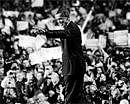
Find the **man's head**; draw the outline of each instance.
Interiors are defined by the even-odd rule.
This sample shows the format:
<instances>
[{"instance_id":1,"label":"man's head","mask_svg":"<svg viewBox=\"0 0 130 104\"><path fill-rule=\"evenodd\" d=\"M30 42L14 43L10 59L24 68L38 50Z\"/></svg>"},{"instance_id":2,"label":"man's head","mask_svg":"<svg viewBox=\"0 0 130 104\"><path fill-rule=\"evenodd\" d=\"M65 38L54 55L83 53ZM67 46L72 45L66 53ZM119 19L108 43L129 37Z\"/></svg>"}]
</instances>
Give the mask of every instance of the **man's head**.
<instances>
[{"instance_id":1,"label":"man's head","mask_svg":"<svg viewBox=\"0 0 130 104\"><path fill-rule=\"evenodd\" d=\"M69 20L70 12L69 8L63 7L61 9L60 7L55 16L55 18L57 21L58 25L60 25L65 26L63 25L68 24Z\"/></svg>"},{"instance_id":2,"label":"man's head","mask_svg":"<svg viewBox=\"0 0 130 104\"><path fill-rule=\"evenodd\" d=\"M61 7L60 7L56 14L60 14L60 17L62 17L65 18L63 17L69 18L70 14L70 9L65 6Z\"/></svg>"}]
</instances>

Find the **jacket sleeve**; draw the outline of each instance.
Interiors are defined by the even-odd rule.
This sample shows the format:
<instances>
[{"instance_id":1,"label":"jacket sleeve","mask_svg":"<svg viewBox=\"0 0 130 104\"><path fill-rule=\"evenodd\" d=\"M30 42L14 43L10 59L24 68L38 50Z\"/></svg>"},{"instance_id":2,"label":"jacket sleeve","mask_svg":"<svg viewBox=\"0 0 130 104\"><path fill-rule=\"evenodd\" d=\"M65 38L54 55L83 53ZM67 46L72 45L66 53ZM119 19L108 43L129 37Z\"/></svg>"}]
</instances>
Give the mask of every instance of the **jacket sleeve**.
<instances>
[{"instance_id":1,"label":"jacket sleeve","mask_svg":"<svg viewBox=\"0 0 130 104\"><path fill-rule=\"evenodd\" d=\"M49 30L45 32L46 36L49 38L67 38L71 37L71 32L68 30Z\"/></svg>"},{"instance_id":2,"label":"jacket sleeve","mask_svg":"<svg viewBox=\"0 0 130 104\"><path fill-rule=\"evenodd\" d=\"M62 38L60 39L65 38L63 39L68 38L74 38L79 37L78 34L79 36L81 32L80 31L80 30L77 25L71 22L69 25L70 26L68 26L63 30L49 30L45 32L45 35L49 38Z\"/></svg>"}]
</instances>

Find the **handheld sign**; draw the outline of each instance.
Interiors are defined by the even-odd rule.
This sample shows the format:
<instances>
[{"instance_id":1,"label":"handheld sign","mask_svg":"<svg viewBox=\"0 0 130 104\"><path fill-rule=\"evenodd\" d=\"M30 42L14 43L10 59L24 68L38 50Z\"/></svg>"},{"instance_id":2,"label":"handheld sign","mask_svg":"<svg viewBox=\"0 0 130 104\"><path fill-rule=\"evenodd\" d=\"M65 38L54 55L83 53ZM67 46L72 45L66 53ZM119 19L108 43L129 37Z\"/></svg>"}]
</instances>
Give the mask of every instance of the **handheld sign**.
<instances>
[{"instance_id":1,"label":"handheld sign","mask_svg":"<svg viewBox=\"0 0 130 104\"><path fill-rule=\"evenodd\" d=\"M114 41L116 44L117 45L121 46L128 45L128 30L117 30L119 31L115 31L114 34Z\"/></svg>"}]
</instances>

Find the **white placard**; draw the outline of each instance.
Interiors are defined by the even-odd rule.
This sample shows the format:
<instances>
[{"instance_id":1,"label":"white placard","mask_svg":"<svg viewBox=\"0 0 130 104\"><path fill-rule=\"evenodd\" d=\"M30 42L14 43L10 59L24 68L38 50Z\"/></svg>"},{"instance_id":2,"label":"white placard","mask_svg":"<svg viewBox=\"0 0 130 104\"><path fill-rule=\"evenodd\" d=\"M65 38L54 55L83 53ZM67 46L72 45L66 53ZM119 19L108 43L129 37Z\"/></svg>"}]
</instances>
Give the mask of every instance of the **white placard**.
<instances>
[{"instance_id":1,"label":"white placard","mask_svg":"<svg viewBox=\"0 0 130 104\"><path fill-rule=\"evenodd\" d=\"M116 44L117 45L128 45L128 30L120 30L118 31L114 31L114 41Z\"/></svg>"},{"instance_id":2,"label":"white placard","mask_svg":"<svg viewBox=\"0 0 130 104\"><path fill-rule=\"evenodd\" d=\"M26 49L26 48L31 47L31 48L35 48L35 37L23 35L19 35L19 36L14 37L19 39L19 46L20 46Z\"/></svg>"},{"instance_id":3,"label":"white placard","mask_svg":"<svg viewBox=\"0 0 130 104\"><path fill-rule=\"evenodd\" d=\"M62 50L60 45L59 47L45 48L41 48L41 55L43 55L44 59L48 60L55 59L60 59L62 56Z\"/></svg>"},{"instance_id":4,"label":"white placard","mask_svg":"<svg viewBox=\"0 0 130 104\"><path fill-rule=\"evenodd\" d=\"M100 47L105 48L106 46L106 36L102 35L99 35L99 43Z\"/></svg>"},{"instance_id":5,"label":"white placard","mask_svg":"<svg viewBox=\"0 0 130 104\"><path fill-rule=\"evenodd\" d=\"M30 6L35 7L42 7L44 4L44 0L32 0L32 5Z\"/></svg>"},{"instance_id":6,"label":"white placard","mask_svg":"<svg viewBox=\"0 0 130 104\"><path fill-rule=\"evenodd\" d=\"M86 48L97 48L99 45L99 40L97 39L87 39L85 45Z\"/></svg>"},{"instance_id":7,"label":"white placard","mask_svg":"<svg viewBox=\"0 0 130 104\"><path fill-rule=\"evenodd\" d=\"M12 17L13 15L13 11L3 11L3 15L6 17L10 17L8 16Z\"/></svg>"},{"instance_id":8,"label":"white placard","mask_svg":"<svg viewBox=\"0 0 130 104\"><path fill-rule=\"evenodd\" d=\"M27 21L17 21L17 30L20 31L28 29L29 25Z\"/></svg>"},{"instance_id":9,"label":"white placard","mask_svg":"<svg viewBox=\"0 0 130 104\"><path fill-rule=\"evenodd\" d=\"M37 37L23 35L19 35L19 36L14 37L19 39L19 46L20 46L26 49L27 48L31 47L32 48L36 50L39 50L44 43L46 43L47 39L46 36L41 35L43 36L39 35L35 36Z\"/></svg>"},{"instance_id":10,"label":"white placard","mask_svg":"<svg viewBox=\"0 0 130 104\"><path fill-rule=\"evenodd\" d=\"M130 12L127 12L126 15L126 19L130 20Z\"/></svg>"},{"instance_id":11,"label":"white placard","mask_svg":"<svg viewBox=\"0 0 130 104\"><path fill-rule=\"evenodd\" d=\"M18 17L19 13L18 11L3 11L3 15L6 17L10 17L9 16L11 17L16 16L14 17Z\"/></svg>"}]
</instances>

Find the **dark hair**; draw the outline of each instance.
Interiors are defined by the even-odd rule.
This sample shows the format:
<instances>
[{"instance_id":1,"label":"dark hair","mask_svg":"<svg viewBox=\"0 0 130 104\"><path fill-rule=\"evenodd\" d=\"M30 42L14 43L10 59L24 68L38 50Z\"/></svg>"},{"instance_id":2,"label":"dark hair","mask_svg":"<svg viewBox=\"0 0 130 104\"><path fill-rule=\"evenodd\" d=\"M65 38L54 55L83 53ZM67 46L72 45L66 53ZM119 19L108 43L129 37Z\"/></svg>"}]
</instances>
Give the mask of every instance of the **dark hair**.
<instances>
[{"instance_id":1,"label":"dark hair","mask_svg":"<svg viewBox=\"0 0 130 104\"><path fill-rule=\"evenodd\" d=\"M61 13L61 15L59 16L64 17L69 17L70 11L70 9L65 6L62 7L61 6L57 12L57 14Z\"/></svg>"}]
</instances>

